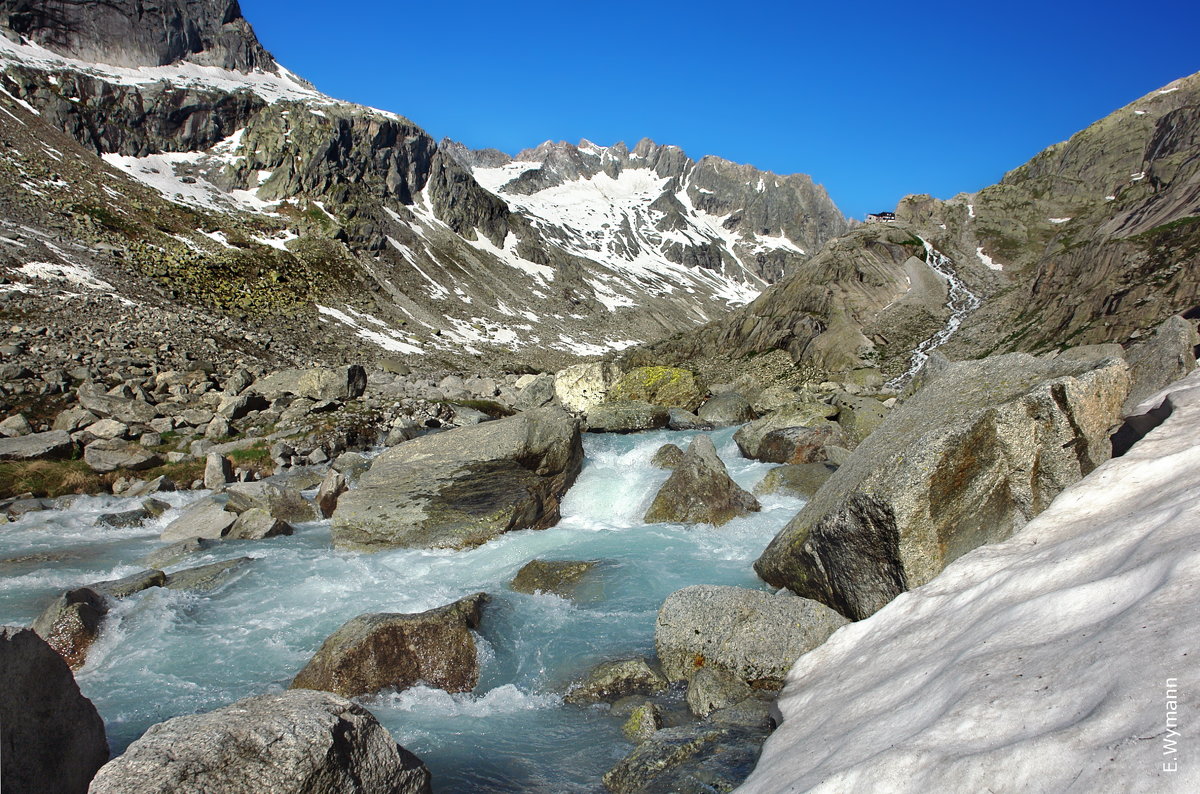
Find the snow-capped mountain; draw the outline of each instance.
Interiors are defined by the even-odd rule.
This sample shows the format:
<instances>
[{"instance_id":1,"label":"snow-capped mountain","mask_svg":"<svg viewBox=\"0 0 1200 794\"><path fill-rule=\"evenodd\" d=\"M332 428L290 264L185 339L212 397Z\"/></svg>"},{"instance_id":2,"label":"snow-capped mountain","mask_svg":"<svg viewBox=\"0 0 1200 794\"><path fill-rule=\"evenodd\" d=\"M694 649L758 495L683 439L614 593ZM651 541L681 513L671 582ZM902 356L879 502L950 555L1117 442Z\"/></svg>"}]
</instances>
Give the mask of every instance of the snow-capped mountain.
<instances>
[{"instance_id":1,"label":"snow-capped mountain","mask_svg":"<svg viewBox=\"0 0 1200 794\"><path fill-rule=\"evenodd\" d=\"M64 133L81 148L70 155L97 175L91 188L55 176L56 156L35 144L10 164L47 172L53 198L19 170L11 175L17 215L45 219L47 202L79 193L58 235L92 238L88 251L58 264L95 270L116 287L143 276L187 306L253 317L262 326L299 328L310 355L366 342L378 352L448 359L460 354L551 362L614 350L696 326L748 301L848 225L824 192L806 176L779 176L709 157L693 163L679 148L643 142L636 147L547 144L512 158L495 151L473 152L447 141L440 144L402 116L334 100L281 67L263 50L234 0L175 0L148 7L134 0L97 4L4 0L0 6L0 106L25 126ZM29 252L0 247L0 262L19 275ZM170 210L131 187L136 183L152 188ZM16 275L27 290L56 286ZM9 229L19 244L33 233Z\"/></svg>"}]
</instances>

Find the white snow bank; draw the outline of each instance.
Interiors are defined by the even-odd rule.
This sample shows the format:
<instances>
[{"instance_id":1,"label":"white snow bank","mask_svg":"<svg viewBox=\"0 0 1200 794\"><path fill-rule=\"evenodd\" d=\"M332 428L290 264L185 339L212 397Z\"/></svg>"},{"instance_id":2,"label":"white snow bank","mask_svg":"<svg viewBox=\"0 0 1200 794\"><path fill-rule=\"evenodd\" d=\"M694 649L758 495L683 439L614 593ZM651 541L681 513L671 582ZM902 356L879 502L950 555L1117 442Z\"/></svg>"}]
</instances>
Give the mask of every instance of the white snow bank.
<instances>
[{"instance_id":1,"label":"white snow bank","mask_svg":"<svg viewBox=\"0 0 1200 794\"><path fill-rule=\"evenodd\" d=\"M779 703L785 721L766 744L757 768L739 791L747 793L794 791L1194 792L1200 790L1191 702L1200 687L1200 599L1200 375L1198 371L1176 385L1174 414L1121 458L1112 460L1069 489L1011 540L976 550L955 562L931 583L903 595L868 619L846 627L794 665Z\"/></svg>"}]
</instances>

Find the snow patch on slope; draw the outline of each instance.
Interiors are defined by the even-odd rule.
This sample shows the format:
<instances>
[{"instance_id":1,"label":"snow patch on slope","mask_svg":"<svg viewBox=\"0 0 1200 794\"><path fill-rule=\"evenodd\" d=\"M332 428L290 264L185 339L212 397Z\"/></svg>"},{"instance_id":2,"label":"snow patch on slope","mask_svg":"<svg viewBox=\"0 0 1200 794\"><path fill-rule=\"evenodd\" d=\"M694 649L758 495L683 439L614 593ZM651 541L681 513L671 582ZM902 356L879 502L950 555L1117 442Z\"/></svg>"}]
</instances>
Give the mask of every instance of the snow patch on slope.
<instances>
[{"instance_id":1,"label":"snow patch on slope","mask_svg":"<svg viewBox=\"0 0 1200 794\"><path fill-rule=\"evenodd\" d=\"M930 583L902 595L870 618L845 627L794 665L779 703L785 721L766 744L756 769L739 791L749 794L776 792L1079 791L1191 792L1200 789L1200 768L1179 744L1181 699L1200 691L1200 666L1196 659L1200 614L1195 595L1200 582L1200 370L1175 385L1173 414L1122 457L1111 460L1061 494L1047 509L1007 542L979 548L959 559Z\"/></svg>"}]
</instances>

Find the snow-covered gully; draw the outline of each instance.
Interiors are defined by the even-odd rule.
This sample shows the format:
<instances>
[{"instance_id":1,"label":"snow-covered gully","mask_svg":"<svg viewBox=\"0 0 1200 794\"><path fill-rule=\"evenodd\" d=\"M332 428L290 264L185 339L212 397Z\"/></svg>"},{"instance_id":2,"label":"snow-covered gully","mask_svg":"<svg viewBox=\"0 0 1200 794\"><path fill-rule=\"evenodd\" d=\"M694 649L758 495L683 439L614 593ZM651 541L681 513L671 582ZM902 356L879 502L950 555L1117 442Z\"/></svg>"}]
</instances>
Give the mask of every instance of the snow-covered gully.
<instances>
[{"instance_id":1,"label":"snow-covered gully","mask_svg":"<svg viewBox=\"0 0 1200 794\"><path fill-rule=\"evenodd\" d=\"M947 280L948 288L946 307L951 313L944 327L922 342L913 350L909 366L905 371L888 382L888 387L899 388L921 368L933 350L946 343L961 325L964 319L982 304L980 298L970 291L955 271L953 262L926 240L918 236L925 248L925 262L933 270Z\"/></svg>"},{"instance_id":2,"label":"snow-covered gully","mask_svg":"<svg viewBox=\"0 0 1200 794\"><path fill-rule=\"evenodd\" d=\"M993 791L998 792L1192 792L1200 790L1200 766L1187 751L1186 698L1200 687L1196 648L1200 619L1196 590L1200 577L1200 371L1174 384L1172 415L1120 458L1112 459L1060 495L1052 505L1007 542L979 548L956 561L931 583L901 595L870 618L847 626L794 665L779 703L784 721L766 745L756 770L739 791L749 794L810 791L839 792Z\"/></svg>"}]
</instances>

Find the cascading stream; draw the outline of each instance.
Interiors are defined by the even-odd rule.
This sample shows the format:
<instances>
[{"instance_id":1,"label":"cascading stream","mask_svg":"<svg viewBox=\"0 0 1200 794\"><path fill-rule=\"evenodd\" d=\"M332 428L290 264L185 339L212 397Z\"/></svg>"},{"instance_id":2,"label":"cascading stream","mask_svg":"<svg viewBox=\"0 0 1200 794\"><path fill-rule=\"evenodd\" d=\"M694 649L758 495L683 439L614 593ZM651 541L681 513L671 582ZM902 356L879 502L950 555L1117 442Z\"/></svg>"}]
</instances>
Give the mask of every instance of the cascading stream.
<instances>
[{"instance_id":1,"label":"cascading stream","mask_svg":"<svg viewBox=\"0 0 1200 794\"><path fill-rule=\"evenodd\" d=\"M299 524L295 535L259 541L226 541L167 570L244 556L256 558L242 573L214 593L198 594L154 588L117 603L76 680L103 716L113 752L118 753L153 724L180 714L207 711L247 696L284 689L328 634L350 618L366 612L418 612L481 590L493 595L480 628L481 679L474 692L454 695L423 687L360 698L402 745L416 753L432 769L435 792L589 792L599 790L599 778L633 748L620 733L621 720L602 706L565 706L561 696L569 684L601 660L654 655L654 622L659 605L676 589L701 583L763 588L750 564L803 503L791 497L763 496L763 511L720 526L642 523L641 516L669 472L648 465L653 453L666 441L685 446L696 433L661 431L636 435L586 435L584 469L563 502L561 523L549 530L512 532L478 548L460 552L402 549L365 554L332 549L328 521ZM133 508L137 501L109 496L80 498L68 509L26 515L0 532L0 623L27 625L54 596L66 589L138 572L137 558L161 546L158 533L201 491L163 494L176 509L137 528L112 529L97 524L99 514ZM575 600L513 592L507 585L522 566L534 558L599 561ZM740 458L729 428L711 433L733 479L750 489L772 466Z\"/></svg>"},{"instance_id":2,"label":"cascading stream","mask_svg":"<svg viewBox=\"0 0 1200 794\"><path fill-rule=\"evenodd\" d=\"M948 285L948 297L945 305L951 313L944 327L927 339L922 342L913 350L908 369L888 382L887 387L898 389L921 368L928 359L931 352L947 342L958 329L965 318L981 305L981 299L969 290L957 274L950 259L932 246L930 242L918 236L925 248L925 262L932 270L946 278Z\"/></svg>"}]
</instances>

